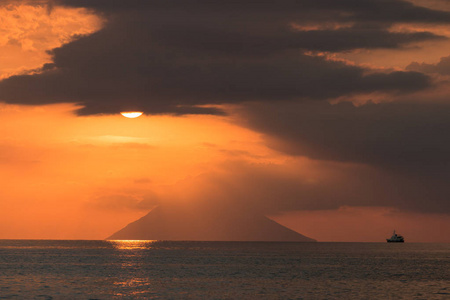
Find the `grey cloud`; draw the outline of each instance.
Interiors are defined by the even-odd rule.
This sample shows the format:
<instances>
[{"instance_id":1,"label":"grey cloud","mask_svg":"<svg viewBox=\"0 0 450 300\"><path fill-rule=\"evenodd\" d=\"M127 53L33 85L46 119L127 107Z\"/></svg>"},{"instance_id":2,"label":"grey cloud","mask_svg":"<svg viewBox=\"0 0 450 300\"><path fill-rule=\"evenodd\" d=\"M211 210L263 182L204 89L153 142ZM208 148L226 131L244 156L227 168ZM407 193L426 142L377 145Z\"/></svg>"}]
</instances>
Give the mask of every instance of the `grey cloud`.
<instances>
[{"instance_id":1,"label":"grey cloud","mask_svg":"<svg viewBox=\"0 0 450 300\"><path fill-rule=\"evenodd\" d=\"M238 28L185 27L181 28L171 27L159 29L155 33L155 41L171 47L178 47L206 55L251 56L271 55L293 49L301 50L338 52L356 49L397 48L416 42L445 39L446 37L433 34L429 32L415 32L411 33L399 32L390 32L387 28L374 27L366 27L361 24L357 24L351 27L338 29L318 30L295 30L285 25L285 29L274 32L246 32Z\"/></svg>"},{"instance_id":2,"label":"grey cloud","mask_svg":"<svg viewBox=\"0 0 450 300\"><path fill-rule=\"evenodd\" d=\"M240 211L250 211L264 214L296 210L311 210L336 209L342 206L382 206L393 207L403 210L426 212L450 213L450 204L447 197L449 190L445 181L426 180L415 176L399 176L381 169L363 165L318 161L310 161L306 164L300 160L292 160L287 164L250 164L237 160L224 163L218 172L210 172L194 177L190 177L170 187L169 192L158 197L159 202L162 206L166 203L175 204L177 200L198 207L223 207L224 209L232 207ZM197 189L191 187L202 187ZM145 200L142 205L146 205Z\"/></svg>"},{"instance_id":3,"label":"grey cloud","mask_svg":"<svg viewBox=\"0 0 450 300\"><path fill-rule=\"evenodd\" d=\"M342 15L342 19L381 22L397 23L398 22L413 22L436 23L449 23L449 12L445 11L438 11L415 5L407 1L395 0L371 0L363 1L353 0L335 1L331 0L321 1L308 0L308 4L318 6L323 5L327 7L327 9L340 11L351 12L351 13Z\"/></svg>"},{"instance_id":4,"label":"grey cloud","mask_svg":"<svg viewBox=\"0 0 450 300\"><path fill-rule=\"evenodd\" d=\"M3 99L8 103L35 104L62 102L76 102L86 106L78 112L82 114L111 113L136 109L151 113L218 113L214 108L195 107L194 105L237 103L260 100L265 101L296 100L303 98L324 99L355 93L364 93L378 91L410 92L430 87L429 77L417 72L397 72L386 74L379 73L365 76L361 68L348 66L339 62L330 62L325 59L298 55L296 59L291 60L283 58L268 61L233 63L219 62L203 64L185 62L178 65L165 65L161 61L144 63L140 58L129 57L135 60L134 70L124 68L120 70L110 63L110 58L104 59L100 58L91 63L85 65L81 62L75 66L58 68L39 75L28 75L11 77L0 82L0 91ZM145 77L141 77L139 68L146 69Z\"/></svg>"},{"instance_id":5,"label":"grey cloud","mask_svg":"<svg viewBox=\"0 0 450 300\"><path fill-rule=\"evenodd\" d=\"M302 31L297 34L298 42L297 48L320 51L330 51L334 52L364 48L366 49L387 48L400 48L405 45L416 42L431 40L435 40L446 39L442 36L438 36L428 32L403 33L395 32L390 32L386 29L374 28L359 28L355 25L354 27L334 30L322 30Z\"/></svg>"},{"instance_id":6,"label":"grey cloud","mask_svg":"<svg viewBox=\"0 0 450 300\"><path fill-rule=\"evenodd\" d=\"M79 7L89 7L105 13L110 13L147 9L156 11L160 10L164 11L171 10L179 12L199 13L212 12L222 12L227 16L237 17L244 20L248 17L266 19L285 19L286 15L290 17L299 17L316 20L321 17L325 20L335 19L341 21L410 22L443 23L449 23L450 13L413 5L409 1L395 0L342 0L338 1L330 0L282 0L274 2L269 0L243 2L238 1L184 0L186 1L172 0L161 1L131 0L127 1L119 0L58 0L58 4Z\"/></svg>"},{"instance_id":7,"label":"grey cloud","mask_svg":"<svg viewBox=\"0 0 450 300\"><path fill-rule=\"evenodd\" d=\"M442 57L438 63L436 64L431 64L414 62L407 66L406 70L417 71L427 73L437 73L443 75L450 75L450 56L446 56L448 57Z\"/></svg>"},{"instance_id":8,"label":"grey cloud","mask_svg":"<svg viewBox=\"0 0 450 300\"><path fill-rule=\"evenodd\" d=\"M386 168L406 168L426 170L443 170L449 172L450 160L448 154L450 150L450 137L448 133L450 129L450 105L441 103L419 103L397 102L375 104L371 103L357 107L350 103L342 103L334 105L324 102L311 102L307 103L280 106L256 104L248 107L244 114L247 126L267 134L272 146L279 150L290 154L307 156L315 159L362 163L382 166Z\"/></svg>"},{"instance_id":9,"label":"grey cloud","mask_svg":"<svg viewBox=\"0 0 450 300\"><path fill-rule=\"evenodd\" d=\"M81 115L118 112L125 110L141 110L153 114L165 113L178 114L221 114L221 110L203 105L257 101L275 101L331 98L350 94L380 91L406 93L430 87L430 78L418 72L402 72L366 74L366 69L303 54L302 50L340 51L361 48L398 48L413 42L441 38L430 33L395 33L387 31L391 22L443 22L448 13L413 6L404 1L368 1L362 5L353 1L325 2L319 5L316 1L266 1L255 3L200 1L60 1L55 3L67 5L89 7L104 15L108 20L106 28L51 51L55 63L44 66L41 74L14 76L0 82L0 101L22 104L38 104L68 102L80 104L85 107L77 112ZM336 22L356 22L352 27L333 30L296 31L291 27L292 23L322 22L324 18ZM372 12L389 4L394 11L403 11L396 20L387 22L386 16L380 16L378 22Z\"/></svg>"},{"instance_id":10,"label":"grey cloud","mask_svg":"<svg viewBox=\"0 0 450 300\"><path fill-rule=\"evenodd\" d=\"M448 133L450 129L450 105L446 103L423 102L419 103L397 102L375 104L371 103L358 107L345 103L334 105L324 102L311 102L301 104L280 106L256 104L247 107L243 116L246 126L265 134L269 146L279 151L296 156L304 156L323 161L336 161L361 164L376 169L380 172L377 176L368 176L361 173L355 176L363 178L363 182L374 181L375 188L364 188L365 192L355 191L352 182L357 178L349 178L343 184L348 186L350 193L354 192L369 201L374 194L379 199L372 203L389 204L404 209L450 213L450 204L448 197L450 190L448 183L450 179L450 137ZM355 205L348 199L344 200L339 196L329 195L340 203ZM333 185L330 185L323 189L333 189ZM383 195L377 194L377 188Z\"/></svg>"}]
</instances>

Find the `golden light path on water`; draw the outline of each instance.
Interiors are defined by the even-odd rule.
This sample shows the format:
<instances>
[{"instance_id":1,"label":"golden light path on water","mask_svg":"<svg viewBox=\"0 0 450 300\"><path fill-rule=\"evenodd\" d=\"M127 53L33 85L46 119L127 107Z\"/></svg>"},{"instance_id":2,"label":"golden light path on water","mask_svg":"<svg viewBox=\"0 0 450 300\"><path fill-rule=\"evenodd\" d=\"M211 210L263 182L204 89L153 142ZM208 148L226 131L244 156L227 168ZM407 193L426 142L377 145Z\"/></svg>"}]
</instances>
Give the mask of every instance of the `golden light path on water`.
<instances>
[{"instance_id":1,"label":"golden light path on water","mask_svg":"<svg viewBox=\"0 0 450 300\"><path fill-rule=\"evenodd\" d=\"M110 242L114 248L121 250L128 250L147 249L153 243L157 241L155 240L108 240L109 244Z\"/></svg>"},{"instance_id":2,"label":"golden light path on water","mask_svg":"<svg viewBox=\"0 0 450 300\"><path fill-rule=\"evenodd\" d=\"M120 268L125 271L133 270L137 268L141 268L143 265L143 259L144 255L142 251L133 251L136 250L141 250L152 249L151 245L158 241L154 240L107 240L115 249L119 250L123 254L118 254L122 261L121 260ZM147 278L143 278L136 274L136 275L130 278L118 278L113 283L118 290L118 292L114 292L114 296L119 297L130 296L142 296L144 291L138 289L138 287L147 287L145 292L149 292L151 290L150 286L151 280Z\"/></svg>"},{"instance_id":3,"label":"golden light path on water","mask_svg":"<svg viewBox=\"0 0 450 300\"><path fill-rule=\"evenodd\" d=\"M128 118L136 118L142 115L144 113L142 112L138 112L132 111L134 112L121 112L121 115Z\"/></svg>"}]
</instances>

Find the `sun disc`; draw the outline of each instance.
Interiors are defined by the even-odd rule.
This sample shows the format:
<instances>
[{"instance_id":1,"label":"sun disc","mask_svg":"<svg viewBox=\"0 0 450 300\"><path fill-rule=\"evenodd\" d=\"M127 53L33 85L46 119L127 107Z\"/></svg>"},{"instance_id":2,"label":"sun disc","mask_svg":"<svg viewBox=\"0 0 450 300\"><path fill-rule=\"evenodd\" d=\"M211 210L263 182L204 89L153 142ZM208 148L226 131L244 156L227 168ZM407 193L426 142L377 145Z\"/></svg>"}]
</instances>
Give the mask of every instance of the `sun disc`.
<instances>
[{"instance_id":1,"label":"sun disc","mask_svg":"<svg viewBox=\"0 0 450 300\"><path fill-rule=\"evenodd\" d=\"M127 118L136 118L142 115L144 113L142 112L121 112L121 115Z\"/></svg>"}]
</instances>

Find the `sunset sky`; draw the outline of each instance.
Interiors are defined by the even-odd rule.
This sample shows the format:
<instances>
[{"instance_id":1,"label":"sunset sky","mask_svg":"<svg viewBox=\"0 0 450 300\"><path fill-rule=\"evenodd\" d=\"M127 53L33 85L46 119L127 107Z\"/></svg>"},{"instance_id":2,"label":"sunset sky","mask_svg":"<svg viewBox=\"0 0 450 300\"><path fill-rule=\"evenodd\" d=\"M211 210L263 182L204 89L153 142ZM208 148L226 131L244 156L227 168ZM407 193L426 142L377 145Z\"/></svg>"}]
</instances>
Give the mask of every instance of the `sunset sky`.
<instances>
[{"instance_id":1,"label":"sunset sky","mask_svg":"<svg viewBox=\"0 0 450 300\"><path fill-rule=\"evenodd\" d=\"M450 2L446 0L288 0L266 1L156 0L80 0L34 1L2 0L0 8L0 239L103 239L160 205L209 205L261 213L284 225L318 241L352 241L383 242L395 229L410 242L450 242ZM144 115L133 120L120 116L122 111L143 111Z\"/></svg>"}]
</instances>

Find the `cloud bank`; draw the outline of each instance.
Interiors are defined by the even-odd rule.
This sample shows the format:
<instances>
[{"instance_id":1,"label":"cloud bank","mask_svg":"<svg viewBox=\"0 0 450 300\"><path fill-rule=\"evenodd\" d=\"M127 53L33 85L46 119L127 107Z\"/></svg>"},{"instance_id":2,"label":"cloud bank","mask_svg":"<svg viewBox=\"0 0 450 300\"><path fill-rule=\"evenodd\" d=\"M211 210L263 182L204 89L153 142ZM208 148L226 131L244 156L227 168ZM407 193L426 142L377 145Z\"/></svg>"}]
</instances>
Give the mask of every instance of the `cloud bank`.
<instances>
[{"instance_id":1,"label":"cloud bank","mask_svg":"<svg viewBox=\"0 0 450 300\"><path fill-rule=\"evenodd\" d=\"M198 113L221 114L220 110L210 105L256 101L302 101L306 99L322 100L352 94L378 92L408 93L430 87L432 82L427 74L415 71L392 71L382 72L313 55L309 52L330 52L380 48L400 49L414 43L447 38L427 31L396 32L391 29L393 25L403 23L449 23L450 13L412 5L408 1L366 1L362 4L351 1L267 1L252 3L197 1L55 1L56 5L92 9L107 20L104 28L51 51L53 63L47 64L36 74L14 76L0 82L0 100L9 103L21 104L76 103L85 107L78 111L80 115L117 113L124 110L138 109L150 114L194 114Z\"/></svg>"}]
</instances>

